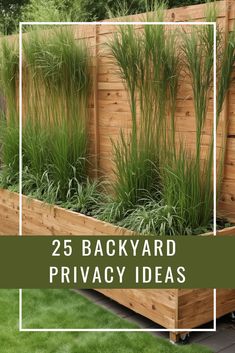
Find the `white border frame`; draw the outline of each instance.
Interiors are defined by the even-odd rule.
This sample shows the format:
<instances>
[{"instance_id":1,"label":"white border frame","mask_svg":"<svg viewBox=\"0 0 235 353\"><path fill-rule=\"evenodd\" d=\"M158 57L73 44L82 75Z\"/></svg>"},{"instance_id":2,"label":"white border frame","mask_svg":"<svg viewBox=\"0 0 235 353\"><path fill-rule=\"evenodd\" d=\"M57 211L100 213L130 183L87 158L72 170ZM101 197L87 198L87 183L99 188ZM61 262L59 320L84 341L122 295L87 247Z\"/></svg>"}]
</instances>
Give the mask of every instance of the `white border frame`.
<instances>
[{"instance_id":1,"label":"white border frame","mask_svg":"<svg viewBox=\"0 0 235 353\"><path fill-rule=\"evenodd\" d=\"M20 22L19 25L19 158L19 232L19 236L22 236L22 159L22 25L61 25L65 26L78 25L163 25L179 25L183 26L190 25L209 25L213 26L214 51L213 74L213 101L214 123L213 134L214 138L213 143L213 155L214 161L213 166L214 170L213 177L213 188L214 192L213 205L213 235L216 236L216 210L217 206L216 204L217 196L216 185L217 187L216 172L217 165L216 156L216 124L217 86L216 82L217 60L216 53L217 35L216 22L143 22L139 21L135 22L109 22L106 21L102 22ZM50 328L46 329L40 328L23 328L23 310L22 305L23 297L23 293L22 289L19 289L19 331L22 332L176 332L178 333L187 331L192 332L216 332L216 289L213 289L213 328L209 329L168 329L164 328L160 329L114 329L102 328L96 329L88 328L90 329L68 328L64 329L60 328Z\"/></svg>"}]
</instances>

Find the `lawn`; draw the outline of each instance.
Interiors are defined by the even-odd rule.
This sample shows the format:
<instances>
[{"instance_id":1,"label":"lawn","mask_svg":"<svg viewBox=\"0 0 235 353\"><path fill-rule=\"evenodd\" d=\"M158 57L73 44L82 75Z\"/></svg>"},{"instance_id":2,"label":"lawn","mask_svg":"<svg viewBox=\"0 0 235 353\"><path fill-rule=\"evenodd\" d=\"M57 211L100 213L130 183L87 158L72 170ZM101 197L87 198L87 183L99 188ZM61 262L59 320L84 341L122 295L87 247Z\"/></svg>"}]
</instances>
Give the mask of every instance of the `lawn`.
<instances>
[{"instance_id":1,"label":"lawn","mask_svg":"<svg viewBox=\"0 0 235 353\"><path fill-rule=\"evenodd\" d=\"M113 353L136 353L140 352L145 353L210 353L211 351L201 346L194 345L182 346L175 346L165 340L156 338L147 333L135 332L97 332L83 333L75 332L71 333L67 332L51 332L47 333L23 332L18 332L18 290L0 290L0 335L1 353ZM122 319L92 303L78 294L68 290L23 290L23 328L33 328L37 327L46 328L52 327L63 328L69 327L77 328L88 327L135 328L135 325Z\"/></svg>"}]
</instances>

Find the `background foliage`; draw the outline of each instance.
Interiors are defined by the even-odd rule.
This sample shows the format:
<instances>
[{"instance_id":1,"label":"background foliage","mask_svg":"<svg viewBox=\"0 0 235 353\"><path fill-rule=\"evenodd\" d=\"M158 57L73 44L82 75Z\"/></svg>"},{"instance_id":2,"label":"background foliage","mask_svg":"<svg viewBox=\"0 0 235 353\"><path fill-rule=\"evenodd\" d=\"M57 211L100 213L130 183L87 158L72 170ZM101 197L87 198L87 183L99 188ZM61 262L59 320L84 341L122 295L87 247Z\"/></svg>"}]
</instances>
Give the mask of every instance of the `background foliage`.
<instances>
[{"instance_id":1,"label":"background foliage","mask_svg":"<svg viewBox=\"0 0 235 353\"><path fill-rule=\"evenodd\" d=\"M18 21L86 21L101 20L110 17L110 13L113 16L120 14L127 15L129 14L145 12L146 8L146 2L149 6L152 0L124 0L117 1L109 0L13 0L9 1L5 0L1 0L0 5L0 33L5 34L10 34L18 31ZM205 0L168 0L167 2L169 7L193 5L207 2ZM158 1L163 3L163 0Z\"/></svg>"}]
</instances>

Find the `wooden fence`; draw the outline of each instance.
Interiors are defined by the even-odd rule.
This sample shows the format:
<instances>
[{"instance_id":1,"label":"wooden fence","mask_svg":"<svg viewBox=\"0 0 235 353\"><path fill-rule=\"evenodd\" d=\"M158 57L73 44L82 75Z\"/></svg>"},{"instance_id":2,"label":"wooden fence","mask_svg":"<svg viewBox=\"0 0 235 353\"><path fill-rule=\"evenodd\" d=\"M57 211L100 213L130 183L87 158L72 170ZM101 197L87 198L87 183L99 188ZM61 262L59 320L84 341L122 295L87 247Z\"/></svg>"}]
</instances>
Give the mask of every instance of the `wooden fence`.
<instances>
[{"instance_id":1,"label":"wooden fence","mask_svg":"<svg viewBox=\"0 0 235 353\"><path fill-rule=\"evenodd\" d=\"M113 25L97 25L93 28L89 28L89 32L93 30L93 35L92 39L95 47L95 59L94 74L96 87L94 91L93 120L91 127L91 144L93 147L93 151L98 157L96 161L97 168L106 176L112 178L113 174L112 153L112 145L110 141L110 136L114 139L118 138L121 128L127 131L131 128L131 115L129 106L127 93L122 81L118 74L118 69L104 45L118 28ZM224 107L221 118L221 124L224 129L228 123L227 132L226 155L224 175L221 200L219 207L220 214L226 214L231 220L235 221L235 69L234 72L230 90L225 100ZM176 113L176 128L180 135L184 137L189 148L194 148L195 142L195 124L193 103L191 87L185 78L182 78L180 82ZM196 5L186 7L166 10L166 21L201 21L205 20L205 13L206 5ZM235 18L235 1L217 1L218 15L218 22L219 26L225 33L233 29ZM207 124L202 141L202 145L207 145L210 140L210 136L208 132L213 123L213 110L211 101L207 118ZM125 20L142 21L145 15L136 15L125 18ZM218 150L221 144L221 129L219 129L217 140Z\"/></svg>"},{"instance_id":2,"label":"wooden fence","mask_svg":"<svg viewBox=\"0 0 235 353\"><path fill-rule=\"evenodd\" d=\"M85 40L90 48L93 59L93 78L94 88L90 103L89 139L90 151L93 158L97 175L103 175L109 179L113 179L112 145L110 137L114 140L118 138L121 129L127 132L131 130L131 115L127 92L123 83L118 73L118 68L110 55L107 45L105 45L117 29L117 26L111 23L109 25L100 23L95 25L76 25L72 26L76 40ZM225 100L224 107L221 118L221 125L218 134L217 144L218 150L221 148L221 136L224 128L227 136L225 168L221 200L219 206L219 210L220 214L228 216L231 220L235 221L235 69L233 75L233 79L230 90ZM176 112L176 129L179 136L183 136L189 148L193 149L195 145L195 125L192 92L188 79L181 77L180 81ZM204 21L206 5L196 5L167 10L165 20L177 22L182 21ZM221 29L226 33L232 30L235 19L235 1L226 0L217 2L218 14L218 23ZM202 141L202 149L207 146L210 141L210 134L213 122L213 103L211 98L207 119L207 122ZM144 14L125 17L124 21L143 21L146 15ZM141 31L142 26L137 26Z\"/></svg>"}]
</instances>

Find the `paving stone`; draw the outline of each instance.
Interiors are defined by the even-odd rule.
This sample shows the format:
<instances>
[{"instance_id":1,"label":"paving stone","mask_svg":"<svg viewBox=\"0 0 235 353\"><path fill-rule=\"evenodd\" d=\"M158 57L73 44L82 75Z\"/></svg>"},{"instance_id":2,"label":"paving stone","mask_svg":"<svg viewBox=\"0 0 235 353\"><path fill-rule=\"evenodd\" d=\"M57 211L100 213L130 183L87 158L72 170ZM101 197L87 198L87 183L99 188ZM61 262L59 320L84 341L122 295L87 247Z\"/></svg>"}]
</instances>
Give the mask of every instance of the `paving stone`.
<instances>
[{"instance_id":1,"label":"paving stone","mask_svg":"<svg viewBox=\"0 0 235 353\"><path fill-rule=\"evenodd\" d=\"M201 345L206 346L213 350L214 353L235 353L235 323L231 323L227 315L226 316L217 321L217 332L192 332L190 335L190 343L196 343ZM128 321L136 323L140 328L156 329L162 327L142 316L135 313L131 310L121 305L98 292L91 290L74 290L96 304L101 306L121 317L127 319ZM169 332L157 332L151 331L150 334L163 338L168 339L169 337ZM202 326L203 329L212 327L212 322Z\"/></svg>"},{"instance_id":2,"label":"paving stone","mask_svg":"<svg viewBox=\"0 0 235 353\"><path fill-rule=\"evenodd\" d=\"M229 347L227 347L227 348L220 351L218 352L221 353L235 353L235 344Z\"/></svg>"},{"instance_id":3,"label":"paving stone","mask_svg":"<svg viewBox=\"0 0 235 353\"><path fill-rule=\"evenodd\" d=\"M130 321L137 324L140 328L146 328L151 329L160 328L160 326L155 324L150 320L140 315L136 314L127 319Z\"/></svg>"},{"instance_id":4,"label":"paving stone","mask_svg":"<svg viewBox=\"0 0 235 353\"><path fill-rule=\"evenodd\" d=\"M215 333L213 332L194 332L190 334L190 342L197 343L202 343L200 342L210 337L215 335Z\"/></svg>"},{"instance_id":5,"label":"paving stone","mask_svg":"<svg viewBox=\"0 0 235 353\"><path fill-rule=\"evenodd\" d=\"M94 290L75 289L74 291L78 292L80 294L90 300L94 303L98 303L111 301L110 300L109 298L105 296L100 293L93 291Z\"/></svg>"},{"instance_id":6,"label":"paving stone","mask_svg":"<svg viewBox=\"0 0 235 353\"><path fill-rule=\"evenodd\" d=\"M98 304L112 312L123 318L129 319L131 317L135 315L135 313L131 310L130 310L119 304L111 300L107 301L109 302L100 302L96 303Z\"/></svg>"},{"instance_id":7,"label":"paving stone","mask_svg":"<svg viewBox=\"0 0 235 353\"><path fill-rule=\"evenodd\" d=\"M221 330L223 331L218 331L211 336L204 339L200 341L200 344L207 346L214 350L215 352L219 352L224 349L235 344L235 334L233 330L232 332L229 330ZM235 351L232 352L235 353Z\"/></svg>"}]
</instances>

